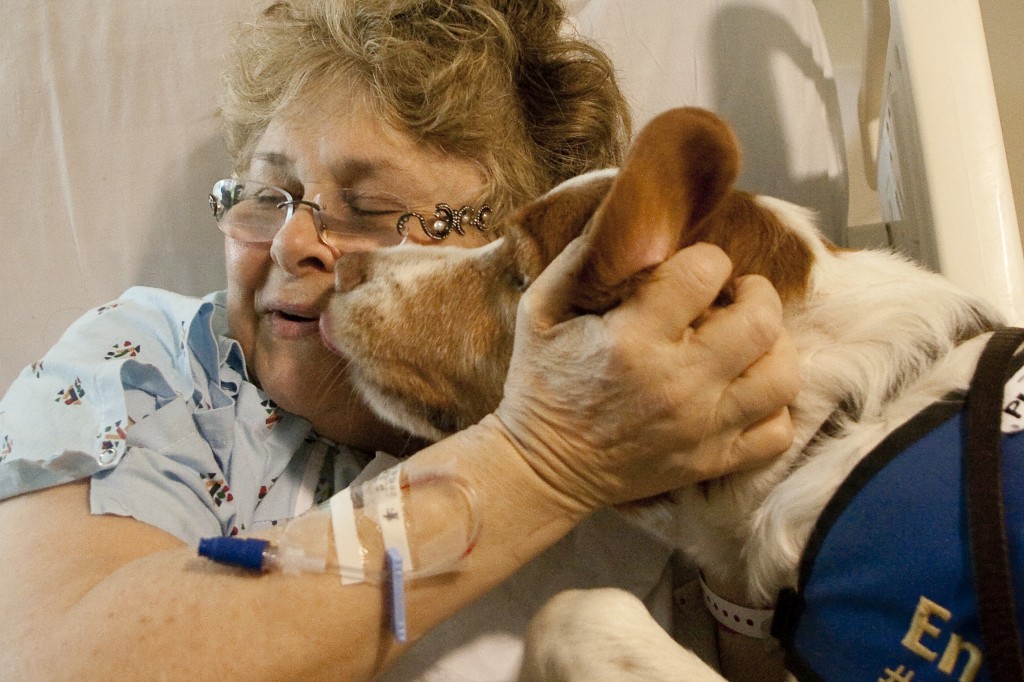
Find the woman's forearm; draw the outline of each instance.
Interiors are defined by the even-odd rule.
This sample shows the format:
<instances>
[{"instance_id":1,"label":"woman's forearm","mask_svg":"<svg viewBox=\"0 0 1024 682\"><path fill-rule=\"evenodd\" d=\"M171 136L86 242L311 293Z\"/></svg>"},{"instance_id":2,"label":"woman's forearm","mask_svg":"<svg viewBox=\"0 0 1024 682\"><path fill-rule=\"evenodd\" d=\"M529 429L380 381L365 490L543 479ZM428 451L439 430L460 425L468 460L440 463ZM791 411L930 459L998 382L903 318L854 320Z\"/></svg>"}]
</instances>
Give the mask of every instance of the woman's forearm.
<instances>
[{"instance_id":1,"label":"woman's forearm","mask_svg":"<svg viewBox=\"0 0 1024 682\"><path fill-rule=\"evenodd\" d=\"M3 539L0 585L24 585L24 591L3 590L2 604L5 670L25 672L28 677L82 679L133 679L155 675L193 679L214 675L250 679L305 679L367 680L402 650L394 641L386 613L384 587L368 584L342 586L337 575L247 574L208 562L163 532L131 519L88 516L85 485L70 485L10 500L0 505L0 535ZM418 454L408 466L449 467L453 459L458 473L476 492L481 526L480 539L460 571L407 583L409 640L415 639L498 583L566 533L581 519L581 515L563 506L493 425L471 428Z\"/></svg>"}]
</instances>

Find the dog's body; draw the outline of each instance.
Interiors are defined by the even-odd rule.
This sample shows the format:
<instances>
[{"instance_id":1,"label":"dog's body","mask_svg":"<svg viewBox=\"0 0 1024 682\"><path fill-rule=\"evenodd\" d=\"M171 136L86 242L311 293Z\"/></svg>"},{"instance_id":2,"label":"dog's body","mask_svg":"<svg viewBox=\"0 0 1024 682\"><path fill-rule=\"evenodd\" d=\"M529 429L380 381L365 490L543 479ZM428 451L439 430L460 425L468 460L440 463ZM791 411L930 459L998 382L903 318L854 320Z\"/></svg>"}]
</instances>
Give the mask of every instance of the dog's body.
<instances>
[{"instance_id":1,"label":"dog's body","mask_svg":"<svg viewBox=\"0 0 1024 682\"><path fill-rule=\"evenodd\" d=\"M705 112L678 109L659 118L642 132L621 172L595 172L564 184L521 212L502 239L480 249L404 247L348 257L338 267L360 270L361 284L335 294L324 332L350 358L357 385L379 413L423 437L436 438L475 422L498 404L512 344L515 311L520 293L570 240L586 230L591 256L582 274L578 304L581 311L602 312L626 296L638 277L679 248L698 241L715 242L733 258L735 274L758 273L773 281L783 300L786 324L801 357L802 390L791 410L796 432L794 445L770 466L671 494L669 504L641 511L690 553L710 585L753 607L769 607L782 588L795 586L801 554L821 510L857 463L897 426L951 391L966 389L986 335L1000 320L988 304L955 288L944 279L889 253L839 250L822 240L807 211L778 200L751 196L731 188L739 164L735 142L723 124ZM717 679L716 673L669 640L620 592L599 591L558 597L533 625L524 676L530 679L603 680Z\"/></svg>"}]
</instances>

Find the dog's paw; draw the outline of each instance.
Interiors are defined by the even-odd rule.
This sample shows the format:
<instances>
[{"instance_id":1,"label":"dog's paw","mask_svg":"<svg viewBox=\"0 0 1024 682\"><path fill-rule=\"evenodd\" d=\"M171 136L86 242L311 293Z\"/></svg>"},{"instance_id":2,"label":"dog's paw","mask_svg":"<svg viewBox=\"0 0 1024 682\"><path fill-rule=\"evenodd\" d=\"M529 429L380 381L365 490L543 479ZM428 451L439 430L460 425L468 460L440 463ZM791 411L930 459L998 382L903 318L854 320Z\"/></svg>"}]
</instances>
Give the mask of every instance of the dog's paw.
<instances>
[{"instance_id":1,"label":"dog's paw","mask_svg":"<svg viewBox=\"0 0 1024 682\"><path fill-rule=\"evenodd\" d=\"M681 647L653 620L640 600L627 592L617 589L603 589L565 591L551 599L531 621L519 682L695 682L708 681L725 682L723 678L693 653Z\"/></svg>"}]
</instances>

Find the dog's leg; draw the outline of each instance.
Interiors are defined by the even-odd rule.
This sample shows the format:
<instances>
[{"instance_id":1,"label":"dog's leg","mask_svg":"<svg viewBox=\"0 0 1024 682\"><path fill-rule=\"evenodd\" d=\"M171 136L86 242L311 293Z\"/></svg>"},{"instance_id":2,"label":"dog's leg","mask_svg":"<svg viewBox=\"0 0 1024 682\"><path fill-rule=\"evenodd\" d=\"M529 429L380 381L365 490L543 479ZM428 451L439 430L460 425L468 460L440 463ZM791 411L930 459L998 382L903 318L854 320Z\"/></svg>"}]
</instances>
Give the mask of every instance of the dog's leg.
<instances>
[{"instance_id":1,"label":"dog's leg","mask_svg":"<svg viewBox=\"0 0 1024 682\"><path fill-rule=\"evenodd\" d=\"M725 682L723 678L693 653L679 646L651 617L641 601L625 591L606 588L563 592L551 599L530 623L520 682Z\"/></svg>"}]
</instances>

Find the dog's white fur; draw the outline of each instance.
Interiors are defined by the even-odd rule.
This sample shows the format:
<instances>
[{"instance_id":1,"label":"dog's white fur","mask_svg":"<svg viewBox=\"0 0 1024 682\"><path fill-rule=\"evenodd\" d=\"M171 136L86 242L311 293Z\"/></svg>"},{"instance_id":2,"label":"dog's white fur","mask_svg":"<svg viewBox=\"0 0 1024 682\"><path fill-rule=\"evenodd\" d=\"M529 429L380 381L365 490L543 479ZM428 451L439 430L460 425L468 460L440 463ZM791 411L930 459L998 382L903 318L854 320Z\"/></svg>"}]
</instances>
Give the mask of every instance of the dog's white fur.
<instances>
[{"instance_id":1,"label":"dog's white fur","mask_svg":"<svg viewBox=\"0 0 1024 682\"><path fill-rule=\"evenodd\" d=\"M982 333L1000 323L998 314L984 302L952 286L948 281L890 253L839 250L822 240L810 212L777 199L757 197L748 209L799 242L800 248L766 254L760 237L720 238L727 253L753 272L762 266L783 295L785 322L801 357L802 390L791 411L795 427L794 446L769 466L670 494L671 504L640 512L687 550L711 584L725 585L752 607L769 607L781 588L795 586L799 559L819 513L854 466L893 429L948 392L966 389L985 337ZM340 262L338 268L360 268L360 284L339 290L333 300L324 333L350 357L358 386L379 413L421 436L435 438L477 420L496 405L507 364L517 295L551 258L535 247L539 227L568 220L561 204L577 204L568 213L587 212L562 243L581 229L599 233L610 216L636 214L637 206L616 206L655 184L640 202L699 200L707 188L688 184L721 154L728 156L735 142L702 112L687 111L655 122L639 139L618 178L608 170L568 181L521 214L505 238L481 249L400 247ZM523 674L527 680L644 680L721 679L714 671L669 639L631 596L611 589L560 596L541 612L532 627ZM614 239L593 238L595 251L618 249L617 261L594 270L620 292L604 299L606 307L627 294L637 252L647 259L650 244L629 245L641 239L616 223ZM658 154L687 154L696 139L703 157L685 160L673 171ZM717 207L684 211L682 221L701 226ZM727 176L714 191L728 198L735 169L725 162L716 172ZM664 187L673 182L687 187L681 199ZM678 246L708 236L694 228L695 238L677 237ZM742 233L749 226L729 223L725 228ZM719 146L709 156L706 137Z\"/></svg>"}]
</instances>

